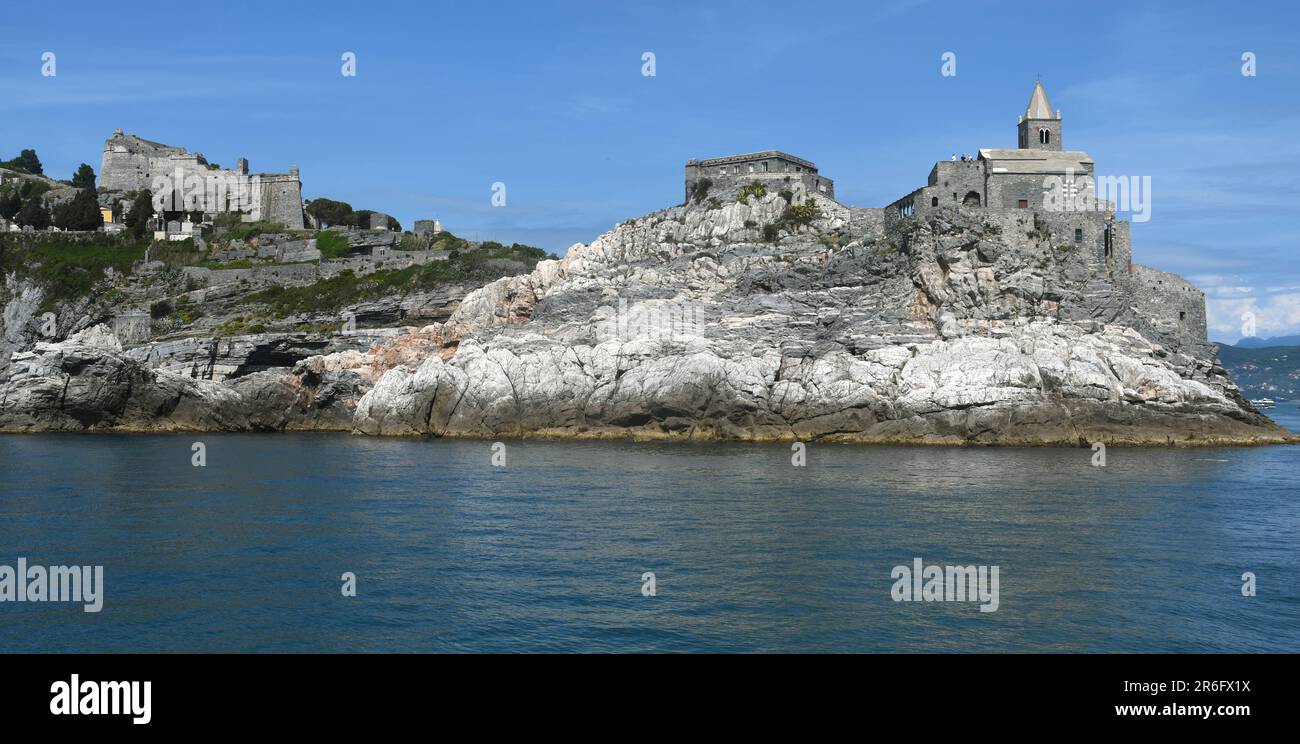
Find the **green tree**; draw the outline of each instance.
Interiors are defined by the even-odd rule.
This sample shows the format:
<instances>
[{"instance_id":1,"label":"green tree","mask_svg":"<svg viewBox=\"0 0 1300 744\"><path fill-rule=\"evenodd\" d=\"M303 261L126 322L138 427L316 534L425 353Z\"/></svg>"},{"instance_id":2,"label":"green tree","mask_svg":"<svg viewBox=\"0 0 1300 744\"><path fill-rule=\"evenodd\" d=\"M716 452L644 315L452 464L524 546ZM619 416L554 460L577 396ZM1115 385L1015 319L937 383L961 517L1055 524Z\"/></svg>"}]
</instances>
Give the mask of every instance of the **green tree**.
<instances>
[{"instance_id":1,"label":"green tree","mask_svg":"<svg viewBox=\"0 0 1300 744\"><path fill-rule=\"evenodd\" d=\"M51 190L52 186L47 182L33 179L23 181L19 187L18 191L21 198L24 202L33 197L41 195Z\"/></svg>"},{"instance_id":2,"label":"green tree","mask_svg":"<svg viewBox=\"0 0 1300 744\"><path fill-rule=\"evenodd\" d=\"M88 189L95 189L96 183L96 175L92 167L88 164L82 163L72 178L71 185L77 188Z\"/></svg>"},{"instance_id":3,"label":"green tree","mask_svg":"<svg viewBox=\"0 0 1300 744\"><path fill-rule=\"evenodd\" d=\"M22 199L17 190L7 190L0 193L0 218L8 220L12 220L22 206Z\"/></svg>"},{"instance_id":4,"label":"green tree","mask_svg":"<svg viewBox=\"0 0 1300 744\"><path fill-rule=\"evenodd\" d=\"M145 237L149 229L149 221L153 216L152 193L147 189L139 192L134 199L130 210L124 219L124 223L128 231L137 239Z\"/></svg>"},{"instance_id":5,"label":"green tree","mask_svg":"<svg viewBox=\"0 0 1300 744\"><path fill-rule=\"evenodd\" d=\"M98 230L102 225L102 217L99 209L96 191L90 188L86 188L79 191L74 199L55 208L53 218L54 225L64 230L87 231Z\"/></svg>"},{"instance_id":6,"label":"green tree","mask_svg":"<svg viewBox=\"0 0 1300 744\"><path fill-rule=\"evenodd\" d=\"M19 225L25 227L29 226L39 230L47 229L51 224L50 215L44 204L42 197L38 195L27 200L17 214L15 220Z\"/></svg>"},{"instance_id":7,"label":"green tree","mask_svg":"<svg viewBox=\"0 0 1300 744\"><path fill-rule=\"evenodd\" d=\"M323 198L318 198L309 202L306 208L307 213L314 217L322 227L329 226L342 226L355 224L353 210L350 204Z\"/></svg>"},{"instance_id":8,"label":"green tree","mask_svg":"<svg viewBox=\"0 0 1300 744\"><path fill-rule=\"evenodd\" d=\"M0 167L4 167L9 169L35 175L43 175L43 168L35 151L31 149L23 149L20 153L18 157L8 161L0 162Z\"/></svg>"}]
</instances>

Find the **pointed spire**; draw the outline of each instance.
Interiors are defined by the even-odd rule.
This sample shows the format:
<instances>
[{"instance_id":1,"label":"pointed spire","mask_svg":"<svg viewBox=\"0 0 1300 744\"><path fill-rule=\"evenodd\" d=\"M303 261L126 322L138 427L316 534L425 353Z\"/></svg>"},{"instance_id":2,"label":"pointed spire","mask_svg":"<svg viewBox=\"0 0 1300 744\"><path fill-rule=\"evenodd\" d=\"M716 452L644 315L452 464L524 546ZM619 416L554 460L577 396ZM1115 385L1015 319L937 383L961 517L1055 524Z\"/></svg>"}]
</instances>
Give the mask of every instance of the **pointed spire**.
<instances>
[{"instance_id":1,"label":"pointed spire","mask_svg":"<svg viewBox=\"0 0 1300 744\"><path fill-rule=\"evenodd\" d=\"M1040 80L1036 83L1026 110L1025 118L1030 119L1054 119L1056 116Z\"/></svg>"}]
</instances>

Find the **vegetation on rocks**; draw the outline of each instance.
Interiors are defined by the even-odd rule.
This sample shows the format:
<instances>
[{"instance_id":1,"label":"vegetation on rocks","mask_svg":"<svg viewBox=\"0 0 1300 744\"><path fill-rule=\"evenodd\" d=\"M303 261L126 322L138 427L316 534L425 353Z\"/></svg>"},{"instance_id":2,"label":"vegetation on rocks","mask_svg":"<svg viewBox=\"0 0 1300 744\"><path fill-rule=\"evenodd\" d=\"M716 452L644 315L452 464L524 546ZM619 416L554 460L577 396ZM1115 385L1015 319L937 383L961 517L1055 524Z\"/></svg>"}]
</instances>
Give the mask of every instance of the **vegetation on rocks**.
<instances>
[{"instance_id":1,"label":"vegetation on rocks","mask_svg":"<svg viewBox=\"0 0 1300 744\"><path fill-rule=\"evenodd\" d=\"M750 197L761 198L765 196L767 192L765 187L760 181L754 180L739 189L737 197L740 202L748 204Z\"/></svg>"},{"instance_id":2,"label":"vegetation on rocks","mask_svg":"<svg viewBox=\"0 0 1300 744\"><path fill-rule=\"evenodd\" d=\"M481 285L503 276L530 272L547 254L541 249L516 243L508 247L489 240L474 250L452 253L448 259L394 270L381 270L360 277L350 270L306 286L296 287L273 286L247 296L249 302L265 304L277 317L333 311L358 303L393 295L432 289L449 284Z\"/></svg>"},{"instance_id":3,"label":"vegetation on rocks","mask_svg":"<svg viewBox=\"0 0 1300 744\"><path fill-rule=\"evenodd\" d=\"M713 184L712 180L708 178L700 178L691 185L691 201L698 204L706 198Z\"/></svg>"},{"instance_id":4,"label":"vegetation on rocks","mask_svg":"<svg viewBox=\"0 0 1300 744\"><path fill-rule=\"evenodd\" d=\"M323 226L340 227L355 227L366 229L371 228L371 215L376 213L371 210L354 210L349 203L323 198L318 198L308 202L304 210ZM401 231L401 224L390 216L386 219L388 230Z\"/></svg>"},{"instance_id":5,"label":"vegetation on rocks","mask_svg":"<svg viewBox=\"0 0 1300 744\"><path fill-rule=\"evenodd\" d=\"M0 161L0 167L33 175L43 175L43 167L35 151L31 149L23 149L18 156L10 160Z\"/></svg>"},{"instance_id":6,"label":"vegetation on rocks","mask_svg":"<svg viewBox=\"0 0 1300 744\"><path fill-rule=\"evenodd\" d=\"M43 291L42 311L49 309L59 302L89 295L97 284L105 279L105 272L110 269L120 274L128 273L135 262L142 259L149 244L132 240L128 237L104 236L91 244L49 234L34 242L25 241L19 236L0 238L0 272L31 278Z\"/></svg>"},{"instance_id":7,"label":"vegetation on rocks","mask_svg":"<svg viewBox=\"0 0 1300 744\"><path fill-rule=\"evenodd\" d=\"M316 236L316 247L320 252L323 259L331 259L344 258L350 255L350 247L346 236L338 232L324 231L317 231Z\"/></svg>"}]
</instances>

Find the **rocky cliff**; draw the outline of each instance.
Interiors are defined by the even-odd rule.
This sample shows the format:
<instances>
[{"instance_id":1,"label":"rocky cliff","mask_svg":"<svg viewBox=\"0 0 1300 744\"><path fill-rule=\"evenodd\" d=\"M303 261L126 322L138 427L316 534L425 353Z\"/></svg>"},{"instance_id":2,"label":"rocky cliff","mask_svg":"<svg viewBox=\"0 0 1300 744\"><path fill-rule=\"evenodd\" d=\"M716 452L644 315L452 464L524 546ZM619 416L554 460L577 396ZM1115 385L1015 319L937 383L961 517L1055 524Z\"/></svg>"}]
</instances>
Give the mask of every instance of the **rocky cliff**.
<instances>
[{"instance_id":1,"label":"rocky cliff","mask_svg":"<svg viewBox=\"0 0 1300 744\"><path fill-rule=\"evenodd\" d=\"M997 219L956 211L880 225L822 196L793 208L787 195L770 193L731 203L674 207L625 223L556 261L543 261L529 274L501 279L467 294L447 322L395 330L366 348L324 353L217 382L150 366L149 353L123 352L99 328L16 353L0 386L0 427L9 430L72 429L344 429L375 435L538 436L1016 444L1145 443L1264 443L1291 439L1243 400L1207 344L1173 342L1135 299L1127 277L1107 274L1054 238L1028 215Z\"/></svg>"}]
</instances>

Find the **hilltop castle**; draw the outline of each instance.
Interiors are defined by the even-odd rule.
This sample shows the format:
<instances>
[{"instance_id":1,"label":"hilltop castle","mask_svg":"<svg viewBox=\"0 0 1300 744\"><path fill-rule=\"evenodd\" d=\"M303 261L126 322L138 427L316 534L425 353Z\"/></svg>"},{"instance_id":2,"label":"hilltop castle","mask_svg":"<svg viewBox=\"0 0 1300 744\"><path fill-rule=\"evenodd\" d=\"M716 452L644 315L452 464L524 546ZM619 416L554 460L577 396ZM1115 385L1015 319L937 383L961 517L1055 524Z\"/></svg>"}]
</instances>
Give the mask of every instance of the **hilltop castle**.
<instances>
[{"instance_id":1,"label":"hilltop castle","mask_svg":"<svg viewBox=\"0 0 1300 744\"><path fill-rule=\"evenodd\" d=\"M147 140L118 130L105 143L99 179L99 186L111 192L129 192L145 189L158 190L157 184L165 180L174 192L169 202L176 206L163 211L203 212L208 219L222 213L241 212L245 221L263 221L279 223L288 228L303 229L304 222L300 177L296 165L287 173L249 173L247 159L239 158L235 169L223 169L208 163L201 154Z\"/></svg>"},{"instance_id":2,"label":"hilltop castle","mask_svg":"<svg viewBox=\"0 0 1300 744\"><path fill-rule=\"evenodd\" d=\"M977 157L937 161L924 185L882 208L846 208L856 234L882 237L888 228L913 217L922 219L950 210L979 215L984 222L1005 229L1051 236L1052 242L1081 252L1098 304L1120 301L1156 322L1143 330L1172 348L1198 348L1207 346L1204 293L1180 276L1132 263L1129 222L1116 216L1116 205L1097 195L1093 158L1084 151L1063 149L1062 112L1053 108L1041 81L1035 84L1024 112L1017 119L1017 148L981 148ZM732 197L746 184L756 180L771 189L788 190L800 180L808 193L834 200L833 183L811 162L776 150L704 160L686 161L686 202L699 202L708 196ZM1066 204L1052 200L1064 194Z\"/></svg>"}]
</instances>

